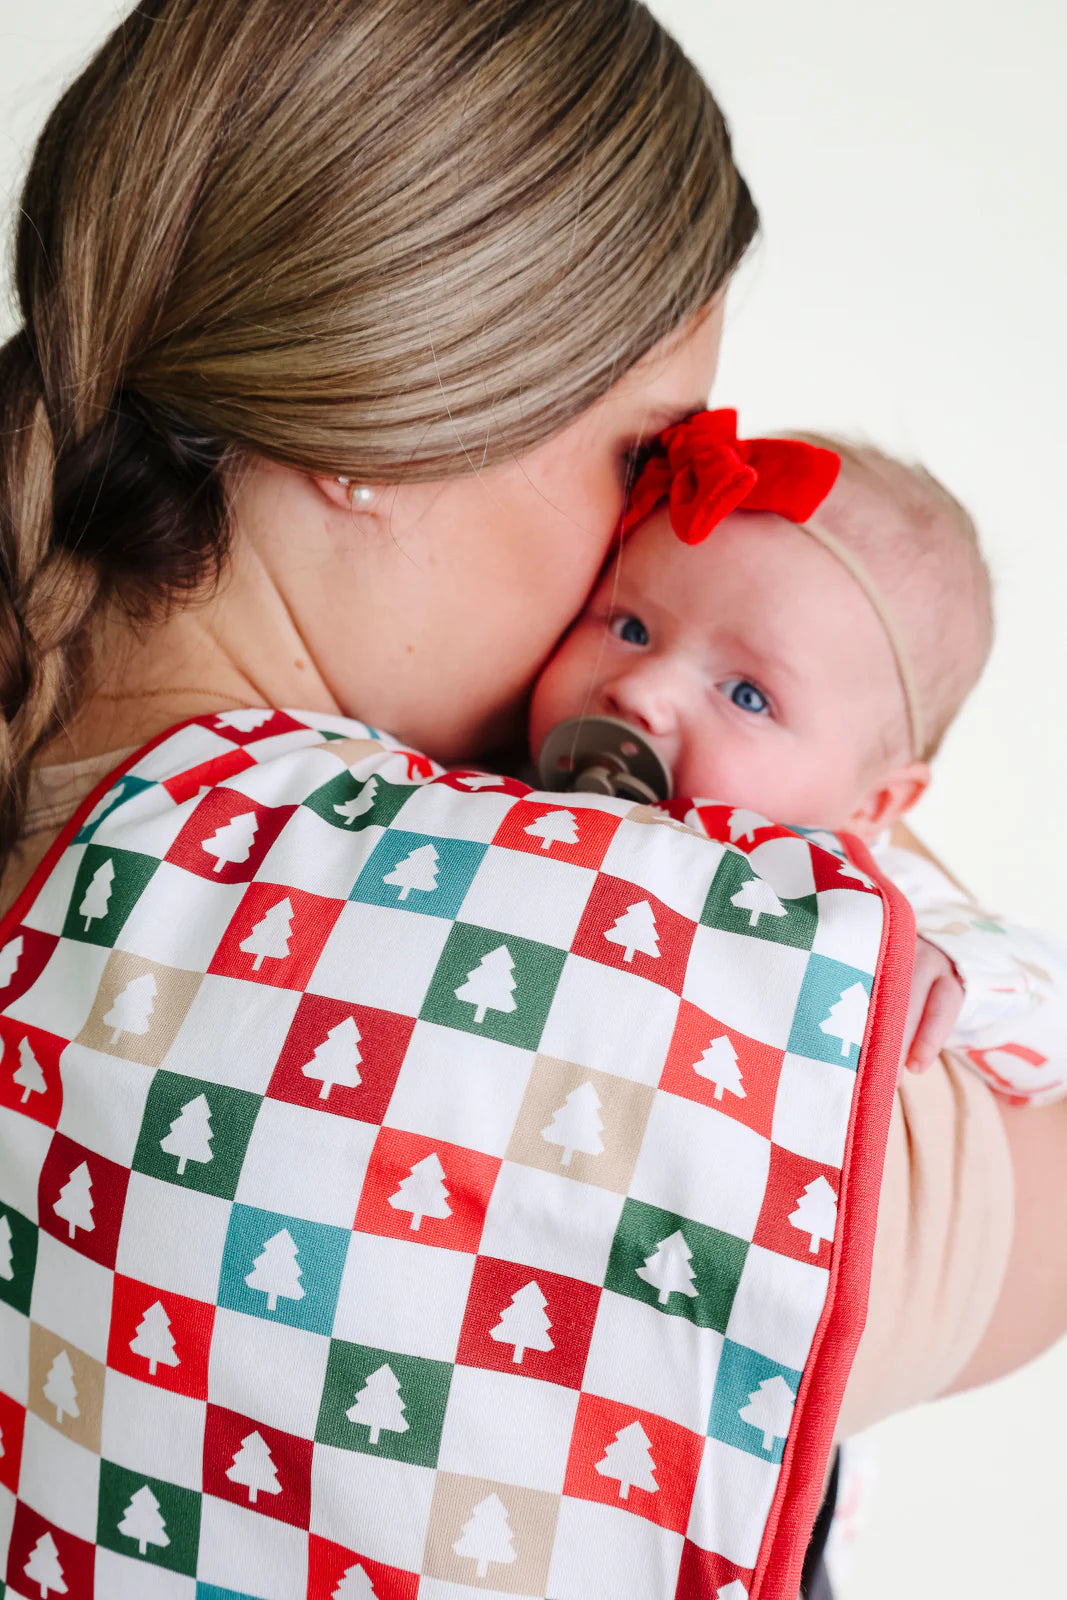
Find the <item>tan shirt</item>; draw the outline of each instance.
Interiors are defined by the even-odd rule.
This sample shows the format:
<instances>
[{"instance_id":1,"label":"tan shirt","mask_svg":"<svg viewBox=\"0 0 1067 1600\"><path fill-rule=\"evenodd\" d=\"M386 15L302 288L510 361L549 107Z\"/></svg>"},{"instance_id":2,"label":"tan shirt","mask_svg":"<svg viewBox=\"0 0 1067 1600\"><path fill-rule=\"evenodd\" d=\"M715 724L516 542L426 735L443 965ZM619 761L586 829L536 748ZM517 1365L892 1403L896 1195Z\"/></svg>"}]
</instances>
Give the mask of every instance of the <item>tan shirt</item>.
<instances>
[{"instance_id":1,"label":"tan shirt","mask_svg":"<svg viewBox=\"0 0 1067 1600\"><path fill-rule=\"evenodd\" d=\"M1003 1126L991 1090L967 1068L947 1054L925 1076L906 1075L898 1091L891 1126L879 1211L867 1325L854 1363L838 1425L838 1437L845 1437L892 1413L942 1394L967 1365L988 1325L1004 1279L1013 1233L1014 1178ZM129 752L118 751L63 766L38 769L33 776L22 840L0 880L0 911L5 914L78 804Z\"/></svg>"}]
</instances>

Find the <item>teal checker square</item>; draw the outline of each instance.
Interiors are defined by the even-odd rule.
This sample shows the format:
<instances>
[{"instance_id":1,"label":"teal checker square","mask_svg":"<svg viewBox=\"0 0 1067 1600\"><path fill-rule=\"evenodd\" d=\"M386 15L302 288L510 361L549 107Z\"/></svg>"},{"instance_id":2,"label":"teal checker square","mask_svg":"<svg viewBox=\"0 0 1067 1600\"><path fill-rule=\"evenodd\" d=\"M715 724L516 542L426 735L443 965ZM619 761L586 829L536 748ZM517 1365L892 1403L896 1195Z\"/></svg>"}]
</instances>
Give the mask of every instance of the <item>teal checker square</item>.
<instances>
[{"instance_id":1,"label":"teal checker square","mask_svg":"<svg viewBox=\"0 0 1067 1600\"><path fill-rule=\"evenodd\" d=\"M464 840L413 833L390 828L379 841L359 875L349 898L353 901L402 909L453 920L458 913L488 846Z\"/></svg>"},{"instance_id":2,"label":"teal checker square","mask_svg":"<svg viewBox=\"0 0 1067 1600\"><path fill-rule=\"evenodd\" d=\"M162 1069L155 1074L148 1095L133 1160L134 1169L160 1179L230 1200L234 1197L252 1130L262 1101L260 1096L229 1085L196 1079Z\"/></svg>"},{"instance_id":3,"label":"teal checker square","mask_svg":"<svg viewBox=\"0 0 1067 1600\"><path fill-rule=\"evenodd\" d=\"M451 928L420 1013L420 1018L531 1050L537 1050L568 953L562 950L513 935L457 922Z\"/></svg>"},{"instance_id":4,"label":"teal checker square","mask_svg":"<svg viewBox=\"0 0 1067 1600\"><path fill-rule=\"evenodd\" d=\"M720 1358L708 1427L710 1436L768 1462L780 1465L792 1418L794 1405L802 1374L727 1338Z\"/></svg>"},{"instance_id":5,"label":"teal checker square","mask_svg":"<svg viewBox=\"0 0 1067 1600\"><path fill-rule=\"evenodd\" d=\"M210 1584L199 1582L197 1586L195 1600L262 1600L262 1597L240 1592ZM340 735L326 734L327 738L338 738Z\"/></svg>"},{"instance_id":6,"label":"teal checker square","mask_svg":"<svg viewBox=\"0 0 1067 1600\"><path fill-rule=\"evenodd\" d=\"M811 954L799 996L787 1050L794 1054L856 1070L865 1033L872 982L870 975L856 968L823 956Z\"/></svg>"},{"instance_id":7,"label":"teal checker square","mask_svg":"<svg viewBox=\"0 0 1067 1600\"><path fill-rule=\"evenodd\" d=\"M374 773L362 783L345 770L305 798L303 804L342 832L357 833L369 827L388 827L411 794L411 785L397 785Z\"/></svg>"},{"instance_id":8,"label":"teal checker square","mask_svg":"<svg viewBox=\"0 0 1067 1600\"><path fill-rule=\"evenodd\" d=\"M126 1469L105 1459L101 1461L98 1509L97 1543L109 1550L195 1578L200 1534L201 1498L196 1492Z\"/></svg>"},{"instance_id":9,"label":"teal checker square","mask_svg":"<svg viewBox=\"0 0 1067 1600\"><path fill-rule=\"evenodd\" d=\"M607 1289L652 1306L668 1315L683 1317L698 1326L725 1333L749 1248L746 1241L712 1227L632 1199L626 1200L617 1226L604 1282Z\"/></svg>"},{"instance_id":10,"label":"teal checker square","mask_svg":"<svg viewBox=\"0 0 1067 1600\"><path fill-rule=\"evenodd\" d=\"M73 842L79 844L90 842L101 824L111 818L112 814L124 803L145 790L154 787L154 783L127 773L110 788L92 810L76 834Z\"/></svg>"},{"instance_id":11,"label":"teal checker square","mask_svg":"<svg viewBox=\"0 0 1067 1600\"><path fill-rule=\"evenodd\" d=\"M234 1203L231 1212L221 1267L217 1305L328 1336L331 1331L347 1250L352 1236L349 1230Z\"/></svg>"},{"instance_id":12,"label":"teal checker square","mask_svg":"<svg viewBox=\"0 0 1067 1600\"><path fill-rule=\"evenodd\" d=\"M38 1230L35 1224L9 1205L0 1202L0 1299L25 1316L29 1315L38 1250Z\"/></svg>"},{"instance_id":13,"label":"teal checker square","mask_svg":"<svg viewBox=\"0 0 1067 1600\"><path fill-rule=\"evenodd\" d=\"M727 850L719 864L708 892L700 918L702 925L802 949L810 949L818 927L818 905L815 893L795 899L780 898L769 883L740 851Z\"/></svg>"},{"instance_id":14,"label":"teal checker square","mask_svg":"<svg viewBox=\"0 0 1067 1600\"><path fill-rule=\"evenodd\" d=\"M105 947L113 946L138 900L160 865L159 859L136 852L90 844L86 848L78 869L63 928L64 937Z\"/></svg>"},{"instance_id":15,"label":"teal checker square","mask_svg":"<svg viewBox=\"0 0 1067 1600\"><path fill-rule=\"evenodd\" d=\"M402 1354L334 1339L331 1344L315 1435L317 1441L344 1449L436 1468L453 1369L450 1363Z\"/></svg>"}]
</instances>

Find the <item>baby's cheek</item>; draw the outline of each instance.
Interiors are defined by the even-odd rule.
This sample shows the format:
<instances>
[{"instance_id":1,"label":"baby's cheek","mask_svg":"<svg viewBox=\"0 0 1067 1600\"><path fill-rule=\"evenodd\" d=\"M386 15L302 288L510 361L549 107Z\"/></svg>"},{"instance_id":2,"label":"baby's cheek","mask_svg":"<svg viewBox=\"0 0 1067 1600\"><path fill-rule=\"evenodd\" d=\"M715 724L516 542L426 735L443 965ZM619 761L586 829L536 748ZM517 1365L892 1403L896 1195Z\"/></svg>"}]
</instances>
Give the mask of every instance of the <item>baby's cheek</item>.
<instances>
[{"instance_id":1,"label":"baby's cheek","mask_svg":"<svg viewBox=\"0 0 1067 1600\"><path fill-rule=\"evenodd\" d=\"M577 649L572 635L556 652L543 669L535 684L530 707L529 736L531 750L535 757L548 733L560 722L581 713L588 697L590 686L590 665L585 659L585 652Z\"/></svg>"}]
</instances>

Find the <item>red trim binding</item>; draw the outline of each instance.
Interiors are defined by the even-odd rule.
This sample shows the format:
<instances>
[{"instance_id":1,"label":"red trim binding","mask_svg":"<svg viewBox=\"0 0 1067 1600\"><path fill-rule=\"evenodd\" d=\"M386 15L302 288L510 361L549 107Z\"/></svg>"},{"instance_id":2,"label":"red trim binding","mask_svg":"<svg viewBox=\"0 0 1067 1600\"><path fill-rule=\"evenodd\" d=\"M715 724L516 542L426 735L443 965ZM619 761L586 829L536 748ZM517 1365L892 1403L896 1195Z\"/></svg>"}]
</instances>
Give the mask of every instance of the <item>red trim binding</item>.
<instances>
[{"instance_id":1,"label":"red trim binding","mask_svg":"<svg viewBox=\"0 0 1067 1600\"><path fill-rule=\"evenodd\" d=\"M754 1576L752 1600L797 1600L804 1557L821 1498L839 1410L866 1316L879 1199L915 954L915 920L910 904L900 890L880 872L865 844L853 835L840 834L850 862L873 879L884 894L885 919L877 974L873 985L867 1039L859 1061L839 1199L841 1234L831 1267L827 1297L798 1394L795 1413L804 1423L791 1431Z\"/></svg>"}]
</instances>

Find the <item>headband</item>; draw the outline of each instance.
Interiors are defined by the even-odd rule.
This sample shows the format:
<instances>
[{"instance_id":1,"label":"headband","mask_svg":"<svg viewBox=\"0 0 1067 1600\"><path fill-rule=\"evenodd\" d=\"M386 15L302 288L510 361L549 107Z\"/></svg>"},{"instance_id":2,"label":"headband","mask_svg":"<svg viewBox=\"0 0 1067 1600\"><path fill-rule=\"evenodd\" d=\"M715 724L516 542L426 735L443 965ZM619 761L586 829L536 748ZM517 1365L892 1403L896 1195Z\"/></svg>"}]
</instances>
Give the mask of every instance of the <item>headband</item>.
<instances>
[{"instance_id":1,"label":"headband","mask_svg":"<svg viewBox=\"0 0 1067 1600\"><path fill-rule=\"evenodd\" d=\"M911 660L900 629L890 607L869 569L850 548L812 517L832 489L840 470L840 458L835 452L797 440L769 438L738 439L736 410L702 411L664 431L653 444L652 451L632 487L619 530L623 537L666 501L673 530L684 544L700 544L725 517L737 510L771 513L789 520L829 551L858 583L878 617L893 653L906 707L913 757L921 760L925 741L921 707Z\"/></svg>"}]
</instances>

